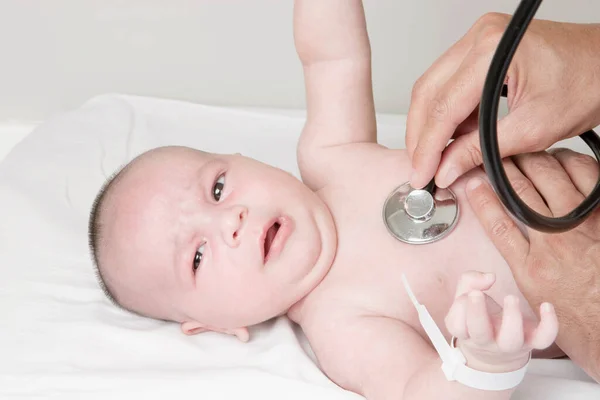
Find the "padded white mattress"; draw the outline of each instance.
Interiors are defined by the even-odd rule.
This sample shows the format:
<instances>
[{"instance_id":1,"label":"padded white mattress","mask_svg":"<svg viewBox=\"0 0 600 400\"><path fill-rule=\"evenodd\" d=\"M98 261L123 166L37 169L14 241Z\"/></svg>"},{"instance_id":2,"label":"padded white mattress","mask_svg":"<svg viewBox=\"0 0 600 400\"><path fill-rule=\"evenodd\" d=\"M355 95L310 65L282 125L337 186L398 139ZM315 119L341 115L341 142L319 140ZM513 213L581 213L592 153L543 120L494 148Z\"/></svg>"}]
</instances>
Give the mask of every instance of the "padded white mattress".
<instances>
[{"instance_id":1,"label":"padded white mattress","mask_svg":"<svg viewBox=\"0 0 600 400\"><path fill-rule=\"evenodd\" d=\"M341 389L328 380L316 365L302 333L284 317L251 329L251 342L244 344L232 337L209 333L188 337L180 333L178 325L143 319L118 310L105 299L95 280L87 246L87 215L95 194L102 182L117 168L144 150L161 145L174 144L192 146L215 152L240 152L298 174L295 159L295 145L305 120L303 111L251 110L218 108L167 100L106 94L91 100L78 109L43 123L14 148L0 165L0 398L48 398L69 399L144 398L263 399L357 399L361 397ZM600 388L568 360L533 360L526 380L517 393L516 399L600 399ZM395 147L403 146L405 116L380 115L378 119L380 142Z\"/></svg>"}]
</instances>

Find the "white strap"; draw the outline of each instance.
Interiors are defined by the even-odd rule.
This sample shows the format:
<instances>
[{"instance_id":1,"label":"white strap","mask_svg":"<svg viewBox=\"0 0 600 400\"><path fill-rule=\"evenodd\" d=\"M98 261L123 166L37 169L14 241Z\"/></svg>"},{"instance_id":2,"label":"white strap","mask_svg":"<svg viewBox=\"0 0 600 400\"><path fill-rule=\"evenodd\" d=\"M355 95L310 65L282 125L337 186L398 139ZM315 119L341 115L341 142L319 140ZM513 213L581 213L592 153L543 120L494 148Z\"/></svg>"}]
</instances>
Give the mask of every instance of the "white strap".
<instances>
[{"instance_id":1,"label":"white strap","mask_svg":"<svg viewBox=\"0 0 600 400\"><path fill-rule=\"evenodd\" d=\"M510 389L516 387L524 378L529 362L519 370L501 373L492 373L475 370L466 366L466 359L460 349L455 347L455 338L452 338L450 346L446 341L442 333L424 305L420 304L417 300L409 285L405 275L403 273L402 280L409 297L417 310L420 322L442 361L442 369L448 381L456 381L466 386L481 390L498 391Z\"/></svg>"}]
</instances>

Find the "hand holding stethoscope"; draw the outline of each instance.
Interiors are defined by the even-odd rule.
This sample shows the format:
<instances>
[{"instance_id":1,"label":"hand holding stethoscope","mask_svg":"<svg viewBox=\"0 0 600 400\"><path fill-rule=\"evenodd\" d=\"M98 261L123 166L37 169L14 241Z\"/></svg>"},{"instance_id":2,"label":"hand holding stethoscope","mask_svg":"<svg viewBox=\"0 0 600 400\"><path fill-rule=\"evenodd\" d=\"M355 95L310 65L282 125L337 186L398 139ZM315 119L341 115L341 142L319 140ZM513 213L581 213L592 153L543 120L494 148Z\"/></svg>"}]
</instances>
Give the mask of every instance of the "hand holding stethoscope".
<instances>
[{"instance_id":1,"label":"hand holding stethoscope","mask_svg":"<svg viewBox=\"0 0 600 400\"><path fill-rule=\"evenodd\" d=\"M573 137L600 125L600 52L600 24L574 24L535 20L531 22L506 73L509 114L498 122L498 149L501 157L527 153L504 163L505 176L513 183L521 200L544 218L564 217L587 197L598 200L599 196L588 196L597 187L599 166L593 158L565 150L552 154L543 151L562 139ZM482 103L483 115L493 116L503 81L493 82L493 71L502 80L501 68L491 60L509 57L502 50L510 47L504 33L523 32L529 20L517 13L528 8L529 18L533 16L541 0L523 0L513 19L509 15L490 14L479 20L467 34L438 59L420 79L415 87L408 117L406 144L413 165L412 188L422 188L435 178L437 186L445 188L466 172L483 163L496 169L489 154L481 154L479 127L496 127L494 118L478 120L480 101L488 95L491 105ZM527 229L527 236L522 233L487 183L477 179L467 183L467 194L472 207L491 239L509 264L519 287L534 309L543 300L555 305L561 327L557 341L563 350L591 376L600 382L600 210L591 211L585 221L581 218L564 232L568 224L537 226L544 229ZM496 189L503 185L491 179ZM508 196L500 196L506 206ZM491 148L484 143L485 153ZM547 233L542 230L559 232L563 233ZM512 24L520 18L521 24ZM508 207L516 215L515 208Z\"/></svg>"},{"instance_id":2,"label":"hand holding stethoscope","mask_svg":"<svg viewBox=\"0 0 600 400\"><path fill-rule=\"evenodd\" d=\"M531 23L518 48L506 76L508 91L507 100L510 114L498 121L498 136L500 152L503 157L521 153L544 150L560 140L576 136L600 124L600 76L598 70L600 63L600 24L574 24L536 20ZM423 187L435 176L437 186L445 188L466 172L482 163L478 124L478 109L491 60L510 19L510 15L488 14L477 21L467 34L438 59L418 81L414 88L408 116L406 143L415 173L410 184L417 189ZM456 139L446 147L451 138Z\"/></svg>"}]
</instances>

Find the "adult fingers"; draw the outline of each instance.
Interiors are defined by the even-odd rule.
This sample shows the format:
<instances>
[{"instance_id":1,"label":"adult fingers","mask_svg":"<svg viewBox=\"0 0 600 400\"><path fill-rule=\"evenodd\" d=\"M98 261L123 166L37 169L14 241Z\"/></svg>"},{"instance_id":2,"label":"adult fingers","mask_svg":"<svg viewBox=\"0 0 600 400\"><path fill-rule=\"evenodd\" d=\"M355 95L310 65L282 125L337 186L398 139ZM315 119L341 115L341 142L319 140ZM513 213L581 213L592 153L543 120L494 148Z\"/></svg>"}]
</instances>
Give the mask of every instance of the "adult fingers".
<instances>
[{"instance_id":1,"label":"adult fingers","mask_svg":"<svg viewBox=\"0 0 600 400\"><path fill-rule=\"evenodd\" d=\"M558 161L562 166L577 189L583 196L588 196L595 186L598 181L600 170L597 160L590 156L573 151L569 149L561 148L557 148L549 151Z\"/></svg>"},{"instance_id":2,"label":"adult fingers","mask_svg":"<svg viewBox=\"0 0 600 400\"><path fill-rule=\"evenodd\" d=\"M428 107L437 90L445 84L456 71L471 48L473 44L475 36L472 27L467 33L442 54L416 82L412 91L410 104L407 117L406 137L405 139L407 152L411 161L427 117Z\"/></svg>"},{"instance_id":3,"label":"adult fingers","mask_svg":"<svg viewBox=\"0 0 600 400\"><path fill-rule=\"evenodd\" d=\"M479 113L479 104L467 119L458 125L454 133L453 138L455 139L461 136L472 132L478 129Z\"/></svg>"},{"instance_id":4,"label":"adult fingers","mask_svg":"<svg viewBox=\"0 0 600 400\"><path fill-rule=\"evenodd\" d=\"M551 217L552 213L543 198L538 192L533 184L514 163L511 158L503 160L503 167L512 187L516 194L524 203L535 211L547 217Z\"/></svg>"},{"instance_id":5,"label":"adult fingers","mask_svg":"<svg viewBox=\"0 0 600 400\"><path fill-rule=\"evenodd\" d=\"M515 222L506 212L490 186L479 178L473 178L467 183L466 190L468 200L473 210L487 234L501 254L510 266L515 274L519 273L524 266L529 250L529 243L528 241Z\"/></svg>"},{"instance_id":6,"label":"adult fingers","mask_svg":"<svg viewBox=\"0 0 600 400\"><path fill-rule=\"evenodd\" d=\"M534 120L529 106L524 106L513 110L498 122L498 146L502 158L520 153L545 149L547 140L543 140L543 130L538 122ZM475 167L482 165L483 161L480 140L480 133L478 129L457 138L444 151L435 179L437 186L443 188L450 186L457 178Z\"/></svg>"},{"instance_id":7,"label":"adult fingers","mask_svg":"<svg viewBox=\"0 0 600 400\"><path fill-rule=\"evenodd\" d=\"M432 179L436 172L443 152L458 126L469 117L479 104L484 83L491 56L483 55L479 51L470 50L457 71L444 85L438 93L431 99L425 121L420 131L417 135L417 143L412 158L413 171L411 177L411 185L416 188L420 188L424 186Z\"/></svg>"},{"instance_id":8,"label":"adult fingers","mask_svg":"<svg viewBox=\"0 0 600 400\"><path fill-rule=\"evenodd\" d=\"M528 154L522 154L514 157L515 163L534 185L537 190L544 198L546 203L554 216L562 216L571 211L580 204L583 199L583 195L579 192L572 182L569 176L557 159L544 151Z\"/></svg>"}]
</instances>

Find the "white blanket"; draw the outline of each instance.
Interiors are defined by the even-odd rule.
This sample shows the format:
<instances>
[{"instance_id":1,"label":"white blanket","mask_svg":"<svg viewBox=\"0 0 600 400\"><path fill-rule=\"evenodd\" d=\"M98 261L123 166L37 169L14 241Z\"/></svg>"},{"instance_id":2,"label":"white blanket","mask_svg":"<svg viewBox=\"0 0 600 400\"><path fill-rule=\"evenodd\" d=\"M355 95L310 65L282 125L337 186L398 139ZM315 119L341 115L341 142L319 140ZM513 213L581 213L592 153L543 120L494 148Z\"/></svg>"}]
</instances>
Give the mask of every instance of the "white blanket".
<instances>
[{"instance_id":1,"label":"white blanket","mask_svg":"<svg viewBox=\"0 0 600 400\"><path fill-rule=\"evenodd\" d=\"M357 399L361 397L340 389L319 370L302 333L284 317L251 329L251 342L244 344L232 337L209 333L188 337L180 333L178 325L149 320L130 315L115 308L104 297L96 282L87 247L87 220L90 207L98 188L109 175L140 152L161 145L174 144L191 146L214 152L240 152L298 174L295 159L295 145L304 121L304 113L272 110L247 110L210 107L174 101L115 95L96 97L78 109L45 122L13 149L0 166L0 398L51 398L70 399L145 398L262 399ZM526 380L518 392L517 399L600 399L600 385L596 385L568 360L533 360ZM378 115L380 142L393 147L403 147L405 116Z\"/></svg>"}]
</instances>

